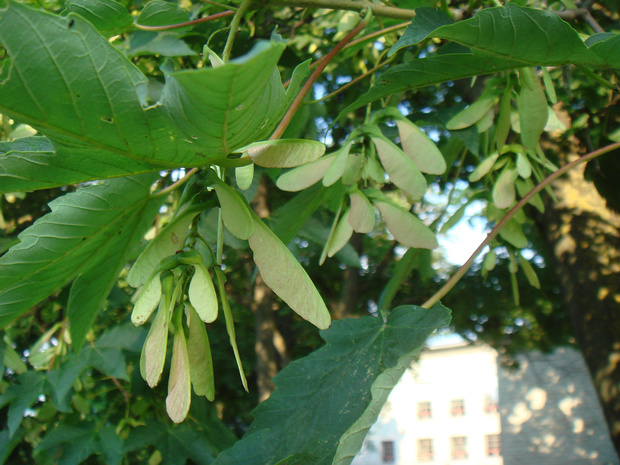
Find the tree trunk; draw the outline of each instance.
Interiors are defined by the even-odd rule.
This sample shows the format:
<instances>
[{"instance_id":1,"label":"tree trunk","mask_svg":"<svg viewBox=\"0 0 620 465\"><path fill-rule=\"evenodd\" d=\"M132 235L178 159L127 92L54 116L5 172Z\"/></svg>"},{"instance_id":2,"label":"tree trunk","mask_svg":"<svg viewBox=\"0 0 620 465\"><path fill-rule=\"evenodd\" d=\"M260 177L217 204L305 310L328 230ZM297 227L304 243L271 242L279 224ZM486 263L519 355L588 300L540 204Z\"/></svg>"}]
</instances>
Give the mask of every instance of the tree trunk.
<instances>
[{"instance_id":1,"label":"tree trunk","mask_svg":"<svg viewBox=\"0 0 620 465\"><path fill-rule=\"evenodd\" d=\"M558 201L549 204L537 222L553 253L556 270L561 281L564 300L574 329L574 334L586 361L598 395L616 451L620 454L620 218L606 206L605 201L598 193L593 184L584 178L584 166L579 166L552 185Z\"/></svg>"}]
</instances>

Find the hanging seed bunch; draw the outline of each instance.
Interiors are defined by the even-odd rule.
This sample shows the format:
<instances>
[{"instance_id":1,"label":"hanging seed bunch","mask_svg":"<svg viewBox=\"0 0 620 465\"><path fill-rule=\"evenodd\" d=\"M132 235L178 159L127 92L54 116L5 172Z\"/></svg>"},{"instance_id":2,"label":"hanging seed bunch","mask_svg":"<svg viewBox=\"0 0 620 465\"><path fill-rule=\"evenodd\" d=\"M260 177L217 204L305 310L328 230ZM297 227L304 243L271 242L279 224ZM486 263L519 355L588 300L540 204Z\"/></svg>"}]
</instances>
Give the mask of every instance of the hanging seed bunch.
<instances>
[{"instance_id":1,"label":"hanging seed bunch","mask_svg":"<svg viewBox=\"0 0 620 465\"><path fill-rule=\"evenodd\" d=\"M340 149L313 162L286 172L278 178L277 185L281 190L296 191L302 190L320 181L326 186L331 186L340 180L348 189L336 214L329 237L320 260L322 265L326 257L332 257L347 243L353 232L368 233L374 230L376 223L376 210L378 210L389 231L399 243L411 247L432 249L437 247L437 241L433 232L408 210L392 200L380 190L388 181L397 186L411 204L422 198L428 187L424 174L442 174L446 168L446 163L441 153L430 138L418 127L391 107L375 113L369 124L354 130ZM395 120L400 138L401 148L386 138L375 123L387 118Z\"/></svg>"},{"instance_id":2,"label":"hanging seed bunch","mask_svg":"<svg viewBox=\"0 0 620 465\"><path fill-rule=\"evenodd\" d=\"M151 326L143 347L140 364L141 375L151 387L158 385L164 372L169 334L173 336L171 366L169 372L166 409L173 422L183 422L190 408L192 386L195 393L213 400L215 393L212 358L205 324L215 322L221 307L230 341L244 388L248 388L237 345L233 317L225 289L225 277L219 260L204 239L200 238L209 251L203 255L195 249L198 215L204 210L215 207L219 208L222 223L230 233L248 243L253 252L254 261L264 281L292 310L321 329L329 327L331 320L327 307L305 271L290 251L253 212L241 194L223 181L214 170L207 170L197 181L188 183L175 216L148 245L131 268L127 280L131 287L140 288L131 317L134 325L141 325L152 319ZM259 142L243 150L243 154L262 166L290 166L320 157L325 147L308 141L283 141Z\"/></svg>"}]
</instances>

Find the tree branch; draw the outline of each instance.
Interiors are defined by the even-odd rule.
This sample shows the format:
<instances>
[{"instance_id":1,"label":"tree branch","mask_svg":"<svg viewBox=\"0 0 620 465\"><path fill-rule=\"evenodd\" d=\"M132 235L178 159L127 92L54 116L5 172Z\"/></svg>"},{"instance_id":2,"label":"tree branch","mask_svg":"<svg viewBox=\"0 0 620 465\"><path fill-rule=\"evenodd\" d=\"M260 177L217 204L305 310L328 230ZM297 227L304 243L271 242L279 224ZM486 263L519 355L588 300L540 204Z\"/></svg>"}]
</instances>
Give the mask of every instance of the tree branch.
<instances>
[{"instance_id":1,"label":"tree branch","mask_svg":"<svg viewBox=\"0 0 620 465\"><path fill-rule=\"evenodd\" d=\"M269 2L269 6L281 6L311 8L319 8L354 11L363 11L369 8L375 16L407 20L411 20L415 15L415 11L413 10L387 6L368 1L356 0L273 0Z\"/></svg>"},{"instance_id":2,"label":"tree branch","mask_svg":"<svg viewBox=\"0 0 620 465\"><path fill-rule=\"evenodd\" d=\"M620 148L620 141L587 154L562 167L550 175L537 185L530 191L515 205L509 211L497 224L470 257L444 285L440 290L424 303L420 306L424 308L430 308L437 303L455 286L466 273L473 264L475 259L490 242L495 238L506 223L535 195L553 181L567 172L576 166L619 148Z\"/></svg>"}]
</instances>

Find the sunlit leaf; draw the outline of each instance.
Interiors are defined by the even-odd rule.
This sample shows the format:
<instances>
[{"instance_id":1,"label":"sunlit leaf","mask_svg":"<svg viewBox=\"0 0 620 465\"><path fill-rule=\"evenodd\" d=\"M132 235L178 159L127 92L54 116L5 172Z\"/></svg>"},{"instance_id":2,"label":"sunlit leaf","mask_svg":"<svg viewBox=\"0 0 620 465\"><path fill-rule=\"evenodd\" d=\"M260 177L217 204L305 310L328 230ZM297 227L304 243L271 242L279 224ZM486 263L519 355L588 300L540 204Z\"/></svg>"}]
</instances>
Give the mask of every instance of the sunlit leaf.
<instances>
[{"instance_id":1,"label":"sunlit leaf","mask_svg":"<svg viewBox=\"0 0 620 465\"><path fill-rule=\"evenodd\" d=\"M336 159L336 155L331 155L320 158L315 161L298 167L284 173L278 178L276 184L279 189L292 192L300 191L311 186L322 179Z\"/></svg>"},{"instance_id":2,"label":"sunlit leaf","mask_svg":"<svg viewBox=\"0 0 620 465\"><path fill-rule=\"evenodd\" d=\"M194 391L197 395L206 396L210 401L214 401L215 390L214 381L213 364L208 336L204 323L199 317L195 310L190 304L186 303L185 310L188 315L188 323L189 331L187 344L188 352L188 358L191 381Z\"/></svg>"},{"instance_id":3,"label":"sunlit leaf","mask_svg":"<svg viewBox=\"0 0 620 465\"><path fill-rule=\"evenodd\" d=\"M548 109L547 102L543 88L534 70L530 68L521 69L520 77L521 87L517 100L519 116L521 139L524 146L530 149L535 149L548 120Z\"/></svg>"},{"instance_id":4,"label":"sunlit leaf","mask_svg":"<svg viewBox=\"0 0 620 465\"><path fill-rule=\"evenodd\" d=\"M133 287L137 288L143 286L151 276L155 269L163 259L174 254L183 249L185 239L192 221L198 212L194 211L190 211L184 214L181 214L172 219L151 241L135 262L129 272L127 278L127 282Z\"/></svg>"},{"instance_id":5,"label":"sunlit leaf","mask_svg":"<svg viewBox=\"0 0 620 465\"><path fill-rule=\"evenodd\" d=\"M213 322L217 318L218 310L218 303L213 282L209 273L202 262L194 266L195 272L191 279L188 291L188 298L202 321L209 323Z\"/></svg>"},{"instance_id":6,"label":"sunlit leaf","mask_svg":"<svg viewBox=\"0 0 620 465\"><path fill-rule=\"evenodd\" d=\"M165 68L166 83L160 103L191 145L199 152L206 149L209 154L215 152L224 157L233 151L259 140L267 139L279 122L299 87L299 83L307 74L309 64L302 64L295 69L291 82L285 92L276 66L285 44L261 42L248 55L219 67L176 71Z\"/></svg>"},{"instance_id":7,"label":"sunlit leaf","mask_svg":"<svg viewBox=\"0 0 620 465\"><path fill-rule=\"evenodd\" d=\"M254 230L254 225L250 209L243 199L241 195L225 183L214 178L215 183L213 185L220 203L224 225L236 237L246 240L251 236Z\"/></svg>"},{"instance_id":8,"label":"sunlit leaf","mask_svg":"<svg viewBox=\"0 0 620 465\"><path fill-rule=\"evenodd\" d=\"M324 186L330 186L343 176L345 169L347 165L348 156L353 143L346 143L342 148L335 153L335 158L325 174L322 181Z\"/></svg>"},{"instance_id":9,"label":"sunlit leaf","mask_svg":"<svg viewBox=\"0 0 620 465\"><path fill-rule=\"evenodd\" d=\"M124 51L127 57L132 57L150 55L157 55L165 57L194 56L198 54L191 49L187 43L180 38L178 32L166 31L143 31L139 30L132 33L129 39L127 47Z\"/></svg>"},{"instance_id":10,"label":"sunlit leaf","mask_svg":"<svg viewBox=\"0 0 620 465\"><path fill-rule=\"evenodd\" d=\"M513 218L508 221L500 231L499 236L515 247L520 249L526 247L528 244L527 238L523 232L522 225Z\"/></svg>"},{"instance_id":11,"label":"sunlit leaf","mask_svg":"<svg viewBox=\"0 0 620 465\"><path fill-rule=\"evenodd\" d=\"M446 168L446 163L441 152L430 138L419 128L408 121L397 119L396 124L399 132L401 145L405 154L412 160L417 168L423 173L436 174L441 174L445 172Z\"/></svg>"},{"instance_id":12,"label":"sunlit leaf","mask_svg":"<svg viewBox=\"0 0 620 465\"><path fill-rule=\"evenodd\" d=\"M314 161L321 157L325 151L325 145L317 141L306 140L302 139L280 139L253 143L236 150L248 155L256 165L266 167L288 168L295 167Z\"/></svg>"},{"instance_id":13,"label":"sunlit leaf","mask_svg":"<svg viewBox=\"0 0 620 465\"><path fill-rule=\"evenodd\" d=\"M239 189L244 191L250 188L252 184L254 176L254 164L250 164L245 166L235 168L235 176L237 185Z\"/></svg>"},{"instance_id":14,"label":"sunlit leaf","mask_svg":"<svg viewBox=\"0 0 620 465\"><path fill-rule=\"evenodd\" d=\"M482 161L474 171L469 175L468 180L471 182L475 182L479 180L483 177L488 173L489 173L494 166L499 156L499 153L494 153Z\"/></svg>"},{"instance_id":15,"label":"sunlit leaf","mask_svg":"<svg viewBox=\"0 0 620 465\"><path fill-rule=\"evenodd\" d=\"M501 173L496 182L493 188L493 201L496 207L502 209L508 208L514 204L516 198L515 185L515 181L517 177L517 171L513 168L505 168Z\"/></svg>"},{"instance_id":16,"label":"sunlit leaf","mask_svg":"<svg viewBox=\"0 0 620 465\"><path fill-rule=\"evenodd\" d=\"M414 163L394 144L386 139L377 137L371 137L375 145L381 162L391 181L410 197L412 200L418 200L422 198L426 192L427 188L427 184L426 180Z\"/></svg>"},{"instance_id":17,"label":"sunlit leaf","mask_svg":"<svg viewBox=\"0 0 620 465\"><path fill-rule=\"evenodd\" d=\"M254 255L254 260L265 283L295 312L318 327L323 329L329 327L331 319L322 297L303 268L288 249L260 219L255 218L255 232L249 239L249 243Z\"/></svg>"},{"instance_id":18,"label":"sunlit leaf","mask_svg":"<svg viewBox=\"0 0 620 465\"><path fill-rule=\"evenodd\" d=\"M16 3L9 3L7 7L0 10L0 42L7 52L2 69L9 71L0 87L0 111L30 125L49 138L58 154L62 155L61 174L65 181L76 182L203 163L216 153L198 155L194 143L185 140L168 120L161 107L143 109L137 88L146 82L146 77L87 22L79 16L72 14L65 17L54 16ZM26 181L54 178L44 173L50 166L30 165L21 169L27 172ZM22 165L26 162L19 158L11 161ZM29 36L30 40L22 41L23 34ZM13 172L11 164L6 169Z\"/></svg>"},{"instance_id":19,"label":"sunlit leaf","mask_svg":"<svg viewBox=\"0 0 620 465\"><path fill-rule=\"evenodd\" d=\"M442 26L449 25L453 22L445 12L438 8L421 7L423 8L416 8L416 13L410 25L406 29L395 45L388 51L388 56L392 55L403 48L418 44L428 37L434 31Z\"/></svg>"},{"instance_id":20,"label":"sunlit leaf","mask_svg":"<svg viewBox=\"0 0 620 465\"><path fill-rule=\"evenodd\" d=\"M330 237L326 247L326 253L328 257L332 257L345 246L351 237L353 232L353 228L349 220L350 214L350 209L347 209L339 219L334 231Z\"/></svg>"},{"instance_id":21,"label":"sunlit leaf","mask_svg":"<svg viewBox=\"0 0 620 465\"><path fill-rule=\"evenodd\" d=\"M451 24L439 19L435 12L423 17L423 28L412 26L401 44L412 45L430 37L452 41L470 48L474 53L437 54L394 66L383 73L367 93L340 112L338 120L351 112L382 97L406 90L473 76L491 74L498 71L529 66L562 66L573 63L596 67L616 66L620 58L615 46L620 39L614 38L597 43L589 50L574 29L552 12L518 6L514 2L502 7L481 9L474 17Z\"/></svg>"},{"instance_id":22,"label":"sunlit leaf","mask_svg":"<svg viewBox=\"0 0 620 465\"><path fill-rule=\"evenodd\" d=\"M166 410L171 420L176 423L180 423L186 418L191 402L191 385L189 361L187 344L182 323L182 312L179 311L174 318L174 331L171 365L168 383L168 394L166 398Z\"/></svg>"},{"instance_id":23,"label":"sunlit leaf","mask_svg":"<svg viewBox=\"0 0 620 465\"><path fill-rule=\"evenodd\" d=\"M358 191L357 191L350 194L351 209L350 207L348 222L356 232L363 233L371 232L374 228L375 224L375 212L373 206L364 194Z\"/></svg>"},{"instance_id":24,"label":"sunlit leaf","mask_svg":"<svg viewBox=\"0 0 620 465\"><path fill-rule=\"evenodd\" d=\"M447 130L457 130L466 128L475 124L483 118L496 103L495 96L484 96L479 99L464 109L459 112L450 119L446 125Z\"/></svg>"},{"instance_id":25,"label":"sunlit leaf","mask_svg":"<svg viewBox=\"0 0 620 465\"><path fill-rule=\"evenodd\" d=\"M406 246L418 248L433 249L438 246L437 240L433 232L420 220L402 207L387 202L375 201L374 204L380 211L389 231L397 241Z\"/></svg>"}]
</instances>

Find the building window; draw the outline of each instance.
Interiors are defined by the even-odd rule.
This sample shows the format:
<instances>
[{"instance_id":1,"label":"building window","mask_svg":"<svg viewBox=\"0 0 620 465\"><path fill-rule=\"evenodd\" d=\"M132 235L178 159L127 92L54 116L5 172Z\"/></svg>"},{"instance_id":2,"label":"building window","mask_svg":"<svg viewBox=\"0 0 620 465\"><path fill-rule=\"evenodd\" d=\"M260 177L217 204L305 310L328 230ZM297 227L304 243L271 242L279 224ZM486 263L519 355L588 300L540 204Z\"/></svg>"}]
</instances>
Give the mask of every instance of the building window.
<instances>
[{"instance_id":1,"label":"building window","mask_svg":"<svg viewBox=\"0 0 620 465\"><path fill-rule=\"evenodd\" d=\"M464 460L468 458L467 445L467 437L458 436L460 437L451 437L451 456L452 460Z\"/></svg>"},{"instance_id":2,"label":"building window","mask_svg":"<svg viewBox=\"0 0 620 465\"><path fill-rule=\"evenodd\" d=\"M496 457L500 456L500 434L491 434L489 435L485 435L486 449L486 456L491 457Z\"/></svg>"},{"instance_id":3,"label":"building window","mask_svg":"<svg viewBox=\"0 0 620 465\"><path fill-rule=\"evenodd\" d=\"M454 417L465 416L465 406L464 399L453 399L455 400L451 400L450 409L450 415Z\"/></svg>"},{"instance_id":4,"label":"building window","mask_svg":"<svg viewBox=\"0 0 620 465\"><path fill-rule=\"evenodd\" d=\"M433 439L418 439L417 444L417 460L420 462L430 462L434 460L434 456Z\"/></svg>"},{"instance_id":5,"label":"building window","mask_svg":"<svg viewBox=\"0 0 620 465\"><path fill-rule=\"evenodd\" d=\"M487 393L484 397L484 402L483 407L484 413L493 413L497 412L498 408L498 401L492 396L488 394Z\"/></svg>"},{"instance_id":6,"label":"building window","mask_svg":"<svg viewBox=\"0 0 620 465\"><path fill-rule=\"evenodd\" d=\"M394 442L392 441L383 441L382 444L382 462L385 463L394 463L395 459L394 452Z\"/></svg>"},{"instance_id":7,"label":"building window","mask_svg":"<svg viewBox=\"0 0 620 465\"><path fill-rule=\"evenodd\" d=\"M424 420L431 419L432 417L431 403L429 402L419 402L417 406L417 418L420 420Z\"/></svg>"}]
</instances>

